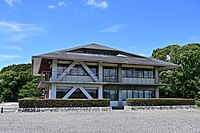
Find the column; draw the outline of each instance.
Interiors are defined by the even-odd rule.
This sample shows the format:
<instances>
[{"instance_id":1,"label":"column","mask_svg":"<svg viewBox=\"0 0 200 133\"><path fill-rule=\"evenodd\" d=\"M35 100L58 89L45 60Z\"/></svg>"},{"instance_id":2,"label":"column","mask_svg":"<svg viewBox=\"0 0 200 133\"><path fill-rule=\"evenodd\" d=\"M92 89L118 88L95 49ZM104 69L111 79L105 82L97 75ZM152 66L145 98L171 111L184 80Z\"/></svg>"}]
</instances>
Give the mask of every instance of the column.
<instances>
[{"instance_id":1,"label":"column","mask_svg":"<svg viewBox=\"0 0 200 133\"><path fill-rule=\"evenodd\" d=\"M103 86L101 84L98 88L98 99L103 99Z\"/></svg>"},{"instance_id":2,"label":"column","mask_svg":"<svg viewBox=\"0 0 200 133\"><path fill-rule=\"evenodd\" d=\"M159 84L159 76L158 69L159 68L155 67L155 83L158 84Z\"/></svg>"},{"instance_id":3,"label":"column","mask_svg":"<svg viewBox=\"0 0 200 133\"><path fill-rule=\"evenodd\" d=\"M159 98L159 87L156 87L155 94L156 92L155 97L158 98Z\"/></svg>"},{"instance_id":4,"label":"column","mask_svg":"<svg viewBox=\"0 0 200 133\"><path fill-rule=\"evenodd\" d=\"M118 104L119 108L122 108L123 104L122 97L122 89L120 87L119 90L118 95L119 93L118 100Z\"/></svg>"},{"instance_id":5,"label":"column","mask_svg":"<svg viewBox=\"0 0 200 133\"><path fill-rule=\"evenodd\" d=\"M54 80L54 82L57 78L57 59L53 59L52 66L52 76L51 80Z\"/></svg>"},{"instance_id":6,"label":"column","mask_svg":"<svg viewBox=\"0 0 200 133\"><path fill-rule=\"evenodd\" d=\"M118 64L118 82L122 82L122 64Z\"/></svg>"},{"instance_id":7,"label":"column","mask_svg":"<svg viewBox=\"0 0 200 133\"><path fill-rule=\"evenodd\" d=\"M98 64L98 74L99 82L103 82L103 64L104 63L100 62Z\"/></svg>"},{"instance_id":8,"label":"column","mask_svg":"<svg viewBox=\"0 0 200 133\"><path fill-rule=\"evenodd\" d=\"M51 86L51 98L54 99L56 98L56 86L57 85L53 84Z\"/></svg>"}]
</instances>

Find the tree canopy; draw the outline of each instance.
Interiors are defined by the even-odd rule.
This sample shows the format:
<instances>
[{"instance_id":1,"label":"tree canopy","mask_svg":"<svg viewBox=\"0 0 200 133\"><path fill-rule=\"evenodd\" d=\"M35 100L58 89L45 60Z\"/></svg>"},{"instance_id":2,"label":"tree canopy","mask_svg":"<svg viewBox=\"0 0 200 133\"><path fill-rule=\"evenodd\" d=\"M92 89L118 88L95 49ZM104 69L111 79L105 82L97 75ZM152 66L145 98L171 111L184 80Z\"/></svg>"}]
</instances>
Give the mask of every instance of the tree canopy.
<instances>
[{"instance_id":1,"label":"tree canopy","mask_svg":"<svg viewBox=\"0 0 200 133\"><path fill-rule=\"evenodd\" d=\"M0 71L0 102L1 100L6 101L18 101L19 98L28 97L37 97L41 95L41 91L38 87L37 89L38 79L39 78L32 76L32 73L31 64L20 64L18 65L13 65L5 67Z\"/></svg>"},{"instance_id":2,"label":"tree canopy","mask_svg":"<svg viewBox=\"0 0 200 133\"><path fill-rule=\"evenodd\" d=\"M161 82L167 82L172 84L172 86L164 86L160 87L160 96L163 97L176 97L191 98L195 98L200 90L200 44L196 43L192 44L189 44L184 46L174 45L170 45L166 47L153 50L152 57L158 59L165 61L166 61L180 65L180 68L177 69L164 71L160 73Z\"/></svg>"}]
</instances>

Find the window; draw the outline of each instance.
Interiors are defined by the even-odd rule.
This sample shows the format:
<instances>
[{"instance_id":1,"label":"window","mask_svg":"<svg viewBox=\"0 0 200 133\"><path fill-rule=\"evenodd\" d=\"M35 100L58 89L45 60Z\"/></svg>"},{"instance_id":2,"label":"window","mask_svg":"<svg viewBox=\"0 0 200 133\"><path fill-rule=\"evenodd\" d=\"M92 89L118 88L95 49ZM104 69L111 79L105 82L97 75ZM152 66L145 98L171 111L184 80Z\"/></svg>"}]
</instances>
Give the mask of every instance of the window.
<instances>
[{"instance_id":1,"label":"window","mask_svg":"<svg viewBox=\"0 0 200 133\"><path fill-rule=\"evenodd\" d=\"M122 77L127 77L126 75L126 71L128 70L122 70Z\"/></svg>"},{"instance_id":2,"label":"window","mask_svg":"<svg viewBox=\"0 0 200 133\"><path fill-rule=\"evenodd\" d=\"M150 91L148 90L149 91L144 91L145 95L144 94L144 98L150 98Z\"/></svg>"},{"instance_id":3,"label":"window","mask_svg":"<svg viewBox=\"0 0 200 133\"><path fill-rule=\"evenodd\" d=\"M138 90L134 90L133 92L134 98L139 98L139 95Z\"/></svg>"},{"instance_id":4,"label":"window","mask_svg":"<svg viewBox=\"0 0 200 133\"><path fill-rule=\"evenodd\" d=\"M143 78L143 70L138 70L138 78Z\"/></svg>"},{"instance_id":5,"label":"window","mask_svg":"<svg viewBox=\"0 0 200 133\"><path fill-rule=\"evenodd\" d=\"M118 101L118 90L112 89L114 90L111 89L109 90L104 90L103 92L103 96L104 98L108 98L112 101Z\"/></svg>"},{"instance_id":6,"label":"window","mask_svg":"<svg viewBox=\"0 0 200 133\"><path fill-rule=\"evenodd\" d=\"M87 98L83 92L79 89L76 89L76 92L75 90L69 98L81 99L82 98L87 99Z\"/></svg>"},{"instance_id":7,"label":"window","mask_svg":"<svg viewBox=\"0 0 200 133\"><path fill-rule=\"evenodd\" d=\"M103 69L104 77L104 82L117 82L118 81L117 72L117 68L105 68Z\"/></svg>"},{"instance_id":8,"label":"window","mask_svg":"<svg viewBox=\"0 0 200 133\"><path fill-rule=\"evenodd\" d=\"M122 71L122 77L135 78L154 78L154 70L146 69L132 69L128 68L127 70L127 68L123 68Z\"/></svg>"},{"instance_id":9,"label":"window","mask_svg":"<svg viewBox=\"0 0 200 133\"><path fill-rule=\"evenodd\" d=\"M90 94L92 98L98 98L98 89L86 89L86 91Z\"/></svg>"},{"instance_id":10,"label":"window","mask_svg":"<svg viewBox=\"0 0 200 133\"><path fill-rule=\"evenodd\" d=\"M127 72L127 77L133 77L132 69L128 69Z\"/></svg>"},{"instance_id":11,"label":"window","mask_svg":"<svg viewBox=\"0 0 200 133\"><path fill-rule=\"evenodd\" d=\"M144 78L149 78L149 71L148 70L144 70Z\"/></svg>"},{"instance_id":12,"label":"window","mask_svg":"<svg viewBox=\"0 0 200 133\"><path fill-rule=\"evenodd\" d=\"M127 98L155 98L155 90L122 90L122 100L125 101L126 101Z\"/></svg>"},{"instance_id":13,"label":"window","mask_svg":"<svg viewBox=\"0 0 200 133\"><path fill-rule=\"evenodd\" d=\"M70 91L71 87L68 87L60 86L56 88L56 98L62 98Z\"/></svg>"},{"instance_id":14,"label":"window","mask_svg":"<svg viewBox=\"0 0 200 133\"><path fill-rule=\"evenodd\" d=\"M154 78L154 71L153 70L149 70L149 78Z\"/></svg>"},{"instance_id":15,"label":"window","mask_svg":"<svg viewBox=\"0 0 200 133\"><path fill-rule=\"evenodd\" d=\"M132 90L127 90L127 98L133 98L133 95Z\"/></svg>"},{"instance_id":16,"label":"window","mask_svg":"<svg viewBox=\"0 0 200 133\"><path fill-rule=\"evenodd\" d=\"M126 90L122 90L122 100L125 101L126 101L127 96L126 95Z\"/></svg>"},{"instance_id":17,"label":"window","mask_svg":"<svg viewBox=\"0 0 200 133\"><path fill-rule=\"evenodd\" d=\"M88 66L92 72L95 76L98 76L98 71L97 67L93 66Z\"/></svg>"},{"instance_id":18,"label":"window","mask_svg":"<svg viewBox=\"0 0 200 133\"><path fill-rule=\"evenodd\" d=\"M138 73L136 69L133 69L133 78L137 78L138 77Z\"/></svg>"},{"instance_id":19,"label":"window","mask_svg":"<svg viewBox=\"0 0 200 133\"><path fill-rule=\"evenodd\" d=\"M143 95L143 91L141 90L139 90L139 98L143 98L144 96Z\"/></svg>"}]
</instances>

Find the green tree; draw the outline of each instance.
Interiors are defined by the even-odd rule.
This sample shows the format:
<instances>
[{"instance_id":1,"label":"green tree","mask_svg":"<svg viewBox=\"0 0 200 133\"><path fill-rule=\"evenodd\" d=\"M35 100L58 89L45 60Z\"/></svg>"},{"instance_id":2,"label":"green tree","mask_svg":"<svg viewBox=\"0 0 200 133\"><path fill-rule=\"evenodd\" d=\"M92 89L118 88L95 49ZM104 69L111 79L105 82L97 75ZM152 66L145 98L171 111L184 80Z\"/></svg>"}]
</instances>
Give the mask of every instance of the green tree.
<instances>
[{"instance_id":1,"label":"green tree","mask_svg":"<svg viewBox=\"0 0 200 133\"><path fill-rule=\"evenodd\" d=\"M0 71L0 100L9 101L18 101L19 98L28 97L37 97L41 95L41 90L37 88L38 78L33 76L32 75L31 64L20 64L18 65L13 65L5 67Z\"/></svg>"},{"instance_id":2,"label":"green tree","mask_svg":"<svg viewBox=\"0 0 200 133\"><path fill-rule=\"evenodd\" d=\"M164 86L160 87L160 93L161 97L178 97L191 98L195 98L195 94L196 96L199 90L200 92L200 44L187 44L189 45L182 46L176 45L172 45L165 47L161 49L160 48L153 51L152 56L154 58L155 58L173 63L180 65L180 68L177 69L164 71L160 73L161 81L161 82L166 83L170 83L169 82L173 85L171 86Z\"/></svg>"}]
</instances>

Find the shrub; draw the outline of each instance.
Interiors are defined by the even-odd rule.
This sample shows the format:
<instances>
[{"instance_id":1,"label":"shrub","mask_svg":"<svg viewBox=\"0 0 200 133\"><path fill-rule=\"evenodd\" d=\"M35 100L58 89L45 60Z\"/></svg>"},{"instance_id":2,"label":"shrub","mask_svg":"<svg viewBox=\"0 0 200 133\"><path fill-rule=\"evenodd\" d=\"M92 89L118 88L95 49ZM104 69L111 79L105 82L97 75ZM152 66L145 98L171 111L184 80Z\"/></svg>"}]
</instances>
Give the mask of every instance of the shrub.
<instances>
[{"instance_id":1,"label":"shrub","mask_svg":"<svg viewBox=\"0 0 200 133\"><path fill-rule=\"evenodd\" d=\"M196 100L195 102L195 106L196 104L199 108L200 106L200 100Z\"/></svg>"},{"instance_id":2,"label":"shrub","mask_svg":"<svg viewBox=\"0 0 200 133\"><path fill-rule=\"evenodd\" d=\"M106 107L110 106L110 100L108 99L20 99L19 102L19 107L22 108L45 108L62 107Z\"/></svg>"},{"instance_id":3,"label":"shrub","mask_svg":"<svg viewBox=\"0 0 200 133\"><path fill-rule=\"evenodd\" d=\"M129 98L125 101L127 101L127 105L130 106L158 106L173 105L195 105L195 100L193 99L188 99L172 98Z\"/></svg>"}]
</instances>

